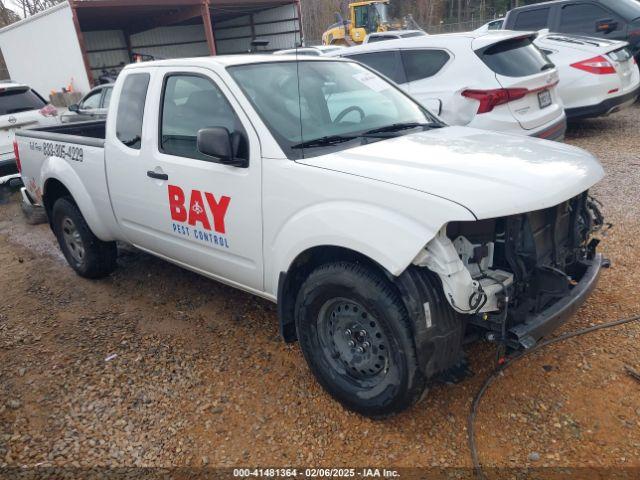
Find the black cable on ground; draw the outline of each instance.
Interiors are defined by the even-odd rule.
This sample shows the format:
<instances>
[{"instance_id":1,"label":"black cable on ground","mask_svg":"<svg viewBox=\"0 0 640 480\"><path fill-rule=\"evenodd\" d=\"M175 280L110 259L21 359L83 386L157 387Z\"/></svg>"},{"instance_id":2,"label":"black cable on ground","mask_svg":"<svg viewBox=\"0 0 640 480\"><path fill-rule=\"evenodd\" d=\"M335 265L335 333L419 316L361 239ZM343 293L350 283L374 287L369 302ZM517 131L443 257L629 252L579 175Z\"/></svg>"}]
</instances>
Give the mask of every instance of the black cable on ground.
<instances>
[{"instance_id":1,"label":"black cable on ground","mask_svg":"<svg viewBox=\"0 0 640 480\"><path fill-rule=\"evenodd\" d=\"M577 337L600 330L631 323L640 320L640 315L629 318L597 325L573 332L567 333L540 343L531 349L520 352L513 356L497 367L484 383L477 393L472 403L471 410L468 419L468 441L475 474L480 478L487 478L483 472L477 451L475 429L475 421L480 403L485 393L503 371L516 361L528 355L553 344L572 338Z\"/></svg>"}]
</instances>

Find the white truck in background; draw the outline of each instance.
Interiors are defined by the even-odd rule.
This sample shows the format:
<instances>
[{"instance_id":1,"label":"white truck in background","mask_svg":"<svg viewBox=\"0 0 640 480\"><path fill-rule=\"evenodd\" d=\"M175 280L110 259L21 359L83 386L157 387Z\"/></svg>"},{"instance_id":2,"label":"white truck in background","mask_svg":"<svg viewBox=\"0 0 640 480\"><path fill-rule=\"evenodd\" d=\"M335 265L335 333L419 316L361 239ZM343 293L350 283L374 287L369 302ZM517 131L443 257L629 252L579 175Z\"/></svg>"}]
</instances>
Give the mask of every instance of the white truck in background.
<instances>
[{"instance_id":1,"label":"white truck in background","mask_svg":"<svg viewBox=\"0 0 640 480\"><path fill-rule=\"evenodd\" d=\"M599 162L586 151L558 143L445 125L390 82L358 63L337 59L255 55L162 61L126 67L116 82L107 120L18 132L16 149L25 186L24 200L43 208L71 268L89 279L108 275L116 266L118 240L201 274L276 302L283 336L288 341L298 340L312 372L327 391L350 409L375 417L402 411L421 398L431 379L464 371L463 340L479 335L514 348L528 348L565 321L595 288L602 267L606 265L593 237L603 218L587 191L605 175Z\"/></svg>"}]
</instances>

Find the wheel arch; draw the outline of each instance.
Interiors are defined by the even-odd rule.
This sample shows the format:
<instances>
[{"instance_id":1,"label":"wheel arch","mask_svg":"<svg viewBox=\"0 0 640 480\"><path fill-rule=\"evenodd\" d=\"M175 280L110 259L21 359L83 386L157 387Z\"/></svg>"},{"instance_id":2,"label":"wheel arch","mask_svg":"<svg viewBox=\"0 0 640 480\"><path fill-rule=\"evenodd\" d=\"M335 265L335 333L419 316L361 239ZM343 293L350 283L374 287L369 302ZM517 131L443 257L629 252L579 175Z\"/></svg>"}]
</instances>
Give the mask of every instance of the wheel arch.
<instances>
[{"instance_id":1,"label":"wheel arch","mask_svg":"<svg viewBox=\"0 0 640 480\"><path fill-rule=\"evenodd\" d=\"M294 311L297 295L303 281L312 271L321 265L332 262L343 261L365 264L391 278L393 277L384 267L373 259L357 251L343 247L331 245L323 245L310 248L302 252L295 258L286 272L281 272L278 281L277 301L280 332L286 343L297 341L297 335L295 327Z\"/></svg>"},{"instance_id":2,"label":"wheel arch","mask_svg":"<svg viewBox=\"0 0 640 480\"><path fill-rule=\"evenodd\" d=\"M66 196L70 197L77 206L85 219L91 230L100 240L107 241L115 240L112 234L101 219L100 215L92 198L83 182L75 171L64 162L56 162L55 165L51 164L43 166L42 197L42 203L50 219L53 206L58 199Z\"/></svg>"}]
</instances>

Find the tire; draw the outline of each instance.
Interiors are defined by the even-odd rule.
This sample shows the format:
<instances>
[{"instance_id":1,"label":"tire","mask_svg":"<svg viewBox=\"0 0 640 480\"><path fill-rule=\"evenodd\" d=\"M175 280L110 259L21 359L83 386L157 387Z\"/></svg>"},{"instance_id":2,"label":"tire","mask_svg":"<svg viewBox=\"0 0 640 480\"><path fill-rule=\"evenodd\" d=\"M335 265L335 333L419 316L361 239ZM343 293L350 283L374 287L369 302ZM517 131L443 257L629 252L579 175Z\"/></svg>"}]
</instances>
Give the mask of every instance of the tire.
<instances>
[{"instance_id":1,"label":"tire","mask_svg":"<svg viewBox=\"0 0 640 480\"><path fill-rule=\"evenodd\" d=\"M21 209L24 215L25 220L27 224L32 225L36 225L43 224L48 222L48 218L45 209L41 207L37 207L32 205L28 203L23 200L21 203Z\"/></svg>"},{"instance_id":2,"label":"tire","mask_svg":"<svg viewBox=\"0 0 640 480\"><path fill-rule=\"evenodd\" d=\"M117 249L115 242L104 242L100 240L93 234L75 203L69 197L58 199L52 209L52 227L62 251L70 266L82 277L93 279L105 277L114 271L116 267Z\"/></svg>"},{"instance_id":3,"label":"tire","mask_svg":"<svg viewBox=\"0 0 640 480\"><path fill-rule=\"evenodd\" d=\"M418 401L426 390L426 379L419 370L414 342L407 311L391 283L381 274L368 266L347 262L337 262L321 266L311 273L301 287L296 301L295 316L297 334L303 354L312 372L324 389L347 408L368 417L379 418L403 411Z\"/></svg>"}]
</instances>

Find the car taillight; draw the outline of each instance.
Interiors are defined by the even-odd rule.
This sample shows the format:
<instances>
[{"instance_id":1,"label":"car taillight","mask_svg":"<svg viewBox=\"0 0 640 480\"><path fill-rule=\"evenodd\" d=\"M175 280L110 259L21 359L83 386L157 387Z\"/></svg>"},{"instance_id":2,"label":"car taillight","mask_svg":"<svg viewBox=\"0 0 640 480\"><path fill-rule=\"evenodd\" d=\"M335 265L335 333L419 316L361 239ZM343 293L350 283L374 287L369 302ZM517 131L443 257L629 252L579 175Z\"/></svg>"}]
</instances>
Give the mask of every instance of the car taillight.
<instances>
[{"instance_id":1,"label":"car taillight","mask_svg":"<svg viewBox=\"0 0 640 480\"><path fill-rule=\"evenodd\" d=\"M56 108L52 105L49 104L39 110L39 113L45 117L54 117L58 115L58 112Z\"/></svg>"},{"instance_id":2,"label":"car taillight","mask_svg":"<svg viewBox=\"0 0 640 480\"><path fill-rule=\"evenodd\" d=\"M598 75L615 74L616 71L612 63L602 56L598 56L593 58L572 64L571 63L571 67L585 71L594 74Z\"/></svg>"},{"instance_id":3,"label":"car taillight","mask_svg":"<svg viewBox=\"0 0 640 480\"><path fill-rule=\"evenodd\" d=\"M525 97L530 91L525 88L512 88L508 89L476 90L466 90L462 92L462 96L480 101L477 113L479 114L491 112L496 106L508 103Z\"/></svg>"},{"instance_id":4,"label":"car taillight","mask_svg":"<svg viewBox=\"0 0 640 480\"><path fill-rule=\"evenodd\" d=\"M17 168L20 174L22 173L21 163L20 158L18 145L17 140L14 140L13 145L13 147Z\"/></svg>"}]
</instances>

